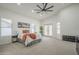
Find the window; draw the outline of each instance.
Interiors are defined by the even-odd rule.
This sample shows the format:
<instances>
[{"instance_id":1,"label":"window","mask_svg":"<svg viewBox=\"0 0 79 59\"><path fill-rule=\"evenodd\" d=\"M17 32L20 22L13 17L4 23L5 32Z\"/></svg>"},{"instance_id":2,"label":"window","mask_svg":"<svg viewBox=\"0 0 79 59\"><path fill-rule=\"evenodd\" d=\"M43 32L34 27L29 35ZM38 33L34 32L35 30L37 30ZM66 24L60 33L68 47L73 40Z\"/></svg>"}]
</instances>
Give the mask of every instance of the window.
<instances>
[{"instance_id":1,"label":"window","mask_svg":"<svg viewBox=\"0 0 79 59\"><path fill-rule=\"evenodd\" d=\"M11 20L5 19L6 18L1 18L1 36L10 36L11 34Z\"/></svg>"},{"instance_id":2,"label":"window","mask_svg":"<svg viewBox=\"0 0 79 59\"><path fill-rule=\"evenodd\" d=\"M33 33L35 33L35 24L31 24L30 28L30 32Z\"/></svg>"},{"instance_id":3,"label":"window","mask_svg":"<svg viewBox=\"0 0 79 59\"><path fill-rule=\"evenodd\" d=\"M57 25L57 34L60 34L60 22L58 22Z\"/></svg>"},{"instance_id":4,"label":"window","mask_svg":"<svg viewBox=\"0 0 79 59\"><path fill-rule=\"evenodd\" d=\"M52 25L48 24L46 25L44 25L44 35L48 36L52 36Z\"/></svg>"}]
</instances>

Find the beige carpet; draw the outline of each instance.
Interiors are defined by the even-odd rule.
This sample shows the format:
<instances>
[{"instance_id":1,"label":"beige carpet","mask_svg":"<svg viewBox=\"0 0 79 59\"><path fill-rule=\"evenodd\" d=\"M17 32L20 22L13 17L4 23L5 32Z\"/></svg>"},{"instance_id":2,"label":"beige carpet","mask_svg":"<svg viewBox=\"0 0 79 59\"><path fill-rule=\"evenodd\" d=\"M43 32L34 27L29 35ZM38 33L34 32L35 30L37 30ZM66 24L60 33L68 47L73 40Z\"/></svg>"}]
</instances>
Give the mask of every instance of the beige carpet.
<instances>
[{"instance_id":1,"label":"beige carpet","mask_svg":"<svg viewBox=\"0 0 79 59\"><path fill-rule=\"evenodd\" d=\"M23 45L19 43L13 43L5 45L0 46L0 54L4 54L7 55L5 54L10 55L76 55L77 54L76 51L76 47L75 43L69 42L64 41L51 38L45 37L41 40L43 41L30 47L26 47Z\"/></svg>"}]
</instances>

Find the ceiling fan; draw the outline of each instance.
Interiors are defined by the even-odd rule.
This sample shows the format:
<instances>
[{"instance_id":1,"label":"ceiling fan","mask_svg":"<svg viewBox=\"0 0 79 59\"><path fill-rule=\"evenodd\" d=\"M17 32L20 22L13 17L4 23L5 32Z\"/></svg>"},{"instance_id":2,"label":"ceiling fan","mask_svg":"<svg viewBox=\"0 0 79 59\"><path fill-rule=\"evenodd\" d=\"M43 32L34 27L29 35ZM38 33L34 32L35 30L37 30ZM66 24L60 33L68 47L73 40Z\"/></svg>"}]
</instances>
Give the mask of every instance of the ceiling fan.
<instances>
[{"instance_id":1,"label":"ceiling fan","mask_svg":"<svg viewBox=\"0 0 79 59\"><path fill-rule=\"evenodd\" d=\"M35 13L47 12L52 12L54 10L49 10L54 7L53 5L49 7L47 7L48 3L42 3L42 6L39 5L35 5L40 9L35 9L33 10L37 12Z\"/></svg>"}]
</instances>

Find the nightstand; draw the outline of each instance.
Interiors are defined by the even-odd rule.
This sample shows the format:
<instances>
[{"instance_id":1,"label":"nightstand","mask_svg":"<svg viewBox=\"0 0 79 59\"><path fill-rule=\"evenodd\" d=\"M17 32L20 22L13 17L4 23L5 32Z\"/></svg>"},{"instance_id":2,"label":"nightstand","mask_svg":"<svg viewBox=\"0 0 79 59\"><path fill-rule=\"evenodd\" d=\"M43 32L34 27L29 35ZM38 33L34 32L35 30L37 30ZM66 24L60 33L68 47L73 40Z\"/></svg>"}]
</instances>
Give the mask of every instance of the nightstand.
<instances>
[{"instance_id":1,"label":"nightstand","mask_svg":"<svg viewBox=\"0 0 79 59\"><path fill-rule=\"evenodd\" d=\"M12 43L17 42L17 39L18 35L13 35L12 38Z\"/></svg>"}]
</instances>

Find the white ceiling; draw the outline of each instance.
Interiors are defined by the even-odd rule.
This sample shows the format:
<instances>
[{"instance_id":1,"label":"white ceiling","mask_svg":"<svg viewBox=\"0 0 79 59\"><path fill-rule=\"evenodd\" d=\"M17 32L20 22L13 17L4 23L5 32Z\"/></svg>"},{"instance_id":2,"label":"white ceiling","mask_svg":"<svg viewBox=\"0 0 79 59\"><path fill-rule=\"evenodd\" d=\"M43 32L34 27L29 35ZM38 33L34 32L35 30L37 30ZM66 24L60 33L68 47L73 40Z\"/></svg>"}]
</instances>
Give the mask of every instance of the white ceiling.
<instances>
[{"instance_id":1,"label":"white ceiling","mask_svg":"<svg viewBox=\"0 0 79 59\"><path fill-rule=\"evenodd\" d=\"M38 3L23 3L20 5L15 4L17 3L1 3L0 6L9 10L16 13L23 15L23 16L35 19L39 19L39 20L43 19L47 19L46 18L51 16L52 14L52 16L57 13L57 12L61 10L71 4L67 3L53 3L47 5L49 6L54 5L54 7L50 9L54 10L53 11L46 14L42 16L39 15L41 14L33 13L32 12L33 9L39 9L35 6L38 4L42 6L42 4Z\"/></svg>"}]
</instances>

